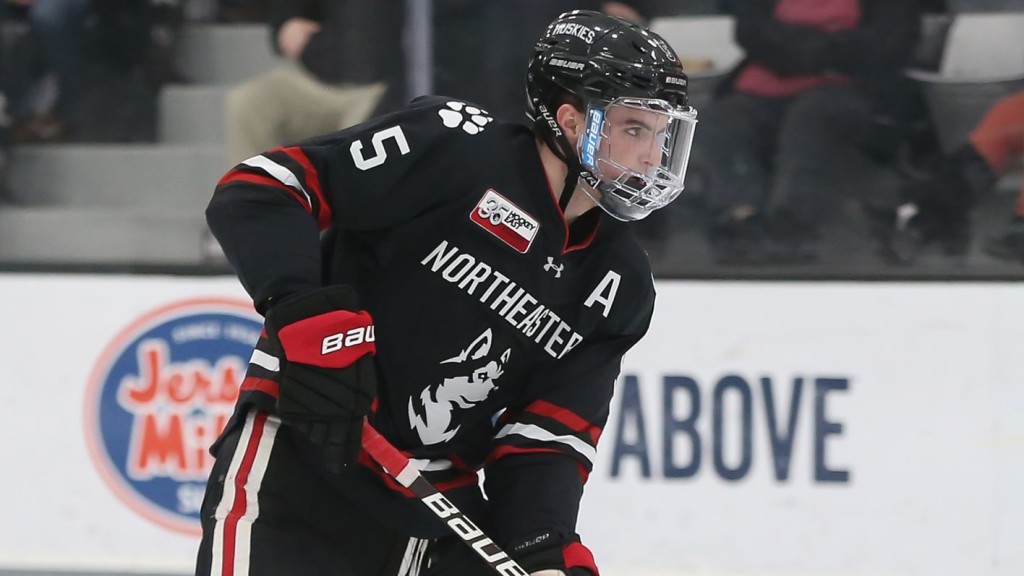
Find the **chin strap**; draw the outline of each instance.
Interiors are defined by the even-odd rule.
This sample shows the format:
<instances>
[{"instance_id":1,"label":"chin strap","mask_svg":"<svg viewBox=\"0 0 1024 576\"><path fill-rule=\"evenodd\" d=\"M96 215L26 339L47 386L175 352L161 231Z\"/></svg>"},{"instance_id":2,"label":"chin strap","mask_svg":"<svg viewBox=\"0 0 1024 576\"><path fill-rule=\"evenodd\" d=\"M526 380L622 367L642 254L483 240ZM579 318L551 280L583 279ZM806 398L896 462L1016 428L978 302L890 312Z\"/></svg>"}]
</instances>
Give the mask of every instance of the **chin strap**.
<instances>
[{"instance_id":1,"label":"chin strap","mask_svg":"<svg viewBox=\"0 0 1024 576\"><path fill-rule=\"evenodd\" d=\"M559 198L559 206L562 212L565 212L579 181L579 172L571 165L569 165L567 174L563 184L563 188Z\"/></svg>"},{"instance_id":2,"label":"chin strap","mask_svg":"<svg viewBox=\"0 0 1024 576\"><path fill-rule=\"evenodd\" d=\"M556 156L566 164L567 168L567 172L558 201L559 206L563 213L565 212L578 183L582 166L571 144L560 130L556 133L550 134L549 143Z\"/></svg>"}]
</instances>

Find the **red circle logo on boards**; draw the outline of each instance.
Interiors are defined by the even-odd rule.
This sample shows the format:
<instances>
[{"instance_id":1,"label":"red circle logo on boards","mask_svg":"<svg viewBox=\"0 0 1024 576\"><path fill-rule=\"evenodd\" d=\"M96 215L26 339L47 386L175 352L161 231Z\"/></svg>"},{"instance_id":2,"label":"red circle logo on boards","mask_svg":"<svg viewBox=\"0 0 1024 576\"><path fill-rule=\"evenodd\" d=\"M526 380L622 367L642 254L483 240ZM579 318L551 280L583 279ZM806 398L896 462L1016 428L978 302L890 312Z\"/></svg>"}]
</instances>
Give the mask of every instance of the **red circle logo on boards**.
<instances>
[{"instance_id":1,"label":"red circle logo on boards","mask_svg":"<svg viewBox=\"0 0 1024 576\"><path fill-rule=\"evenodd\" d=\"M174 302L143 315L114 337L95 364L87 388L85 404L85 428L90 455L106 483L121 500L138 513L161 526L184 533L199 534L199 510L213 460L207 450L230 418L251 353L262 328L262 320L248 301L224 298L202 298Z\"/></svg>"}]
</instances>

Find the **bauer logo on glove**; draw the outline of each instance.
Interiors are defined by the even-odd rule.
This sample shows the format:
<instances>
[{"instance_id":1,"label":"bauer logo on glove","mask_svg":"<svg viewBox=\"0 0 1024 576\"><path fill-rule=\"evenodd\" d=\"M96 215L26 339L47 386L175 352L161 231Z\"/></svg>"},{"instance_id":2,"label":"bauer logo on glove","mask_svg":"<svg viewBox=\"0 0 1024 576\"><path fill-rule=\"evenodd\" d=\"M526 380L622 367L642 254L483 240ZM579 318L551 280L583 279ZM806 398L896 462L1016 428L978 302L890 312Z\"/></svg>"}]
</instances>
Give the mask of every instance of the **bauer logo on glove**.
<instances>
[{"instance_id":1,"label":"bauer logo on glove","mask_svg":"<svg viewBox=\"0 0 1024 576\"><path fill-rule=\"evenodd\" d=\"M375 340L374 329L373 325L360 327L326 337L321 344L321 355L326 355L341 349L344 347L350 349L361 344L368 343L372 344Z\"/></svg>"},{"instance_id":2,"label":"bauer logo on glove","mask_svg":"<svg viewBox=\"0 0 1024 576\"><path fill-rule=\"evenodd\" d=\"M296 322L283 327L278 331L278 337L282 344L288 361L312 364L333 368L347 367L364 354L376 354L374 328L370 315L366 311L335 310Z\"/></svg>"}]
</instances>

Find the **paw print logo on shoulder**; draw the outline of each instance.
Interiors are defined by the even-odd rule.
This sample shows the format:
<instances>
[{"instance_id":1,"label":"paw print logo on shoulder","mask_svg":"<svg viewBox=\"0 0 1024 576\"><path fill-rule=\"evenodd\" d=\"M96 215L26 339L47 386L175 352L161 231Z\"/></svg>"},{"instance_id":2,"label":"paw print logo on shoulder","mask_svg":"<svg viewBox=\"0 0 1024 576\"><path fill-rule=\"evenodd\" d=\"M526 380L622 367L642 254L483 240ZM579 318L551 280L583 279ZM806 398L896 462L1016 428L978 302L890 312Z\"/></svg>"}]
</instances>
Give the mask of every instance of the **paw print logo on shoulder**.
<instances>
[{"instance_id":1,"label":"paw print logo on shoulder","mask_svg":"<svg viewBox=\"0 0 1024 576\"><path fill-rule=\"evenodd\" d=\"M446 105L447 107L437 111L446 127L451 128L457 128L461 126L462 130L469 134L474 135L483 131L488 124L494 120L486 111L463 102L455 101L449 101Z\"/></svg>"}]
</instances>

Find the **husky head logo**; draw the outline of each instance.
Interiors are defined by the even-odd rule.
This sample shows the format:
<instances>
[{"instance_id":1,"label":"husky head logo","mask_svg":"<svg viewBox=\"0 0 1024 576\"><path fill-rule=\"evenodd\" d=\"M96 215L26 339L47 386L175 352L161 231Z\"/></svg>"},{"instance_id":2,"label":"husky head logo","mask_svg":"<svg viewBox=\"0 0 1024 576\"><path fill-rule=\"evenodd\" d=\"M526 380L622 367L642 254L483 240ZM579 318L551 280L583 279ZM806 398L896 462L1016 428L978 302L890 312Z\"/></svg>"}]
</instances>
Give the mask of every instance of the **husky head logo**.
<instances>
[{"instance_id":1,"label":"husky head logo","mask_svg":"<svg viewBox=\"0 0 1024 576\"><path fill-rule=\"evenodd\" d=\"M454 424L455 409L468 409L484 401L497 386L497 382L510 355L510 349L506 349L497 359L489 356L492 343L492 331L488 329L457 355L440 363L445 375L441 383L430 386L423 390L419 398L410 398L408 406L409 421L425 446L449 441L458 432L460 425Z\"/></svg>"}]
</instances>

